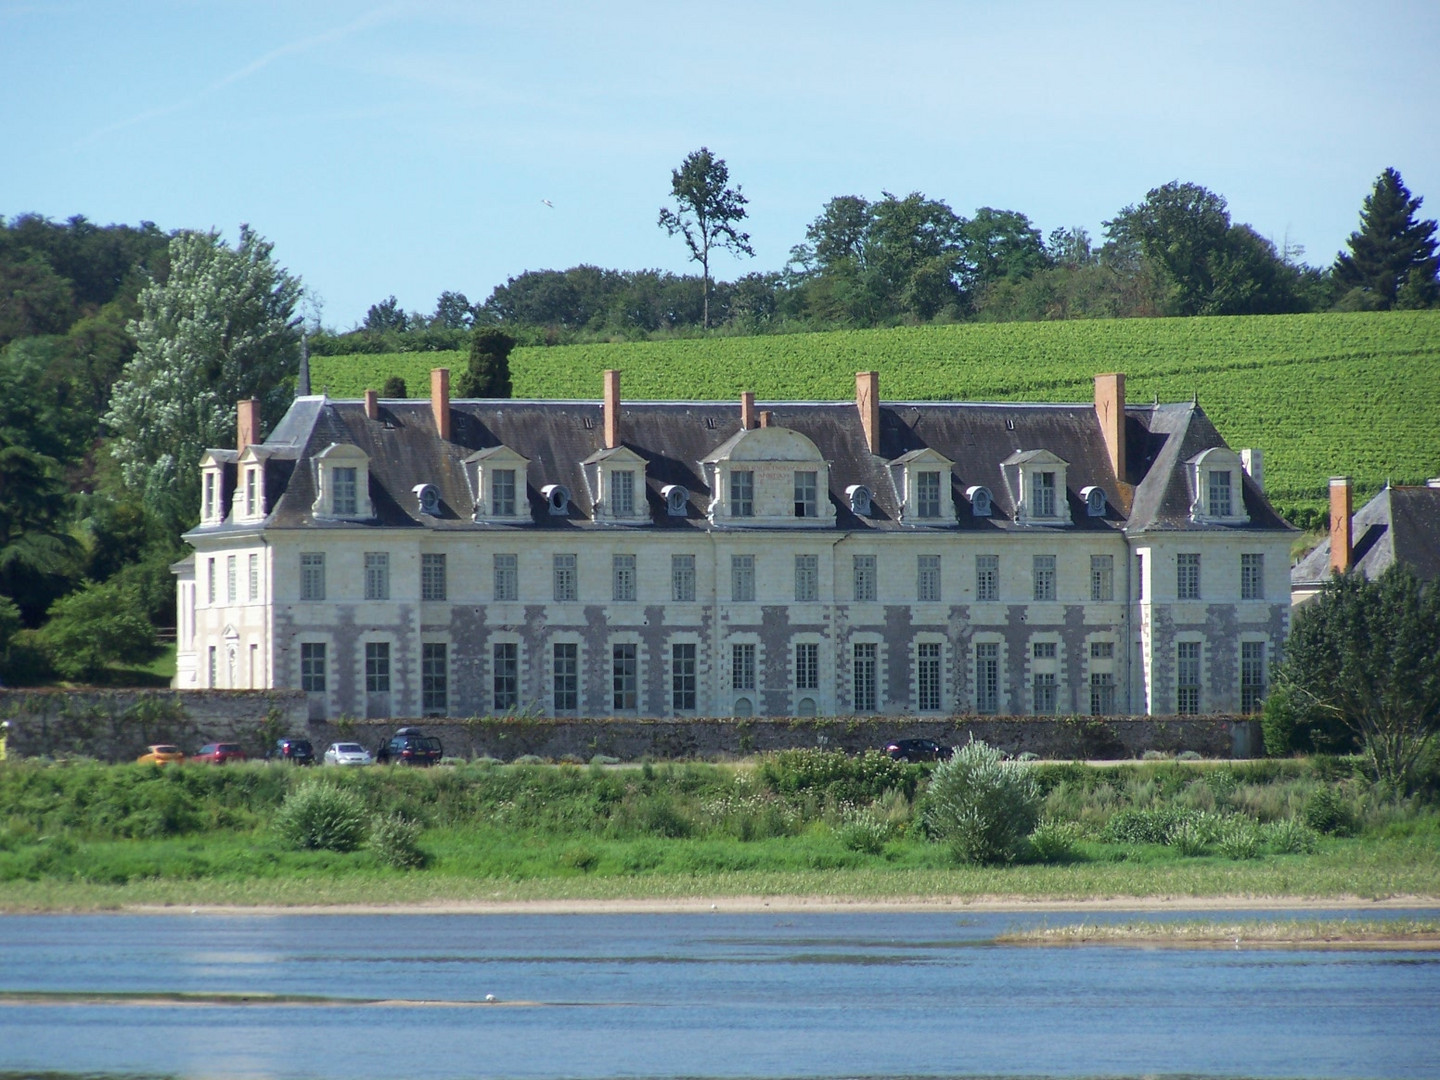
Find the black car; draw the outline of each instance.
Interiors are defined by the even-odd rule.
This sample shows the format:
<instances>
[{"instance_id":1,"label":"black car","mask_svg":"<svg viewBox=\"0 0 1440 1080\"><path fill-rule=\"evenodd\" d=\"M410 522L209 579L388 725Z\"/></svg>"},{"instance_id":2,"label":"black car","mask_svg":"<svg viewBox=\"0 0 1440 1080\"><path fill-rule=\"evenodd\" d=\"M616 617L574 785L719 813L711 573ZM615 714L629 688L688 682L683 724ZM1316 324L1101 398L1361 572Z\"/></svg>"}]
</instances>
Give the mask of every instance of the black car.
<instances>
[{"instance_id":1,"label":"black car","mask_svg":"<svg viewBox=\"0 0 1440 1080\"><path fill-rule=\"evenodd\" d=\"M949 760L953 755L953 748L942 745L932 740L913 738L893 741L886 745L885 751L892 759L913 762Z\"/></svg>"},{"instance_id":2,"label":"black car","mask_svg":"<svg viewBox=\"0 0 1440 1080\"><path fill-rule=\"evenodd\" d=\"M382 764L393 763L420 766L436 765L442 758L443 751L440 739L424 735L418 727L401 727L392 738L378 748L375 755L376 762Z\"/></svg>"},{"instance_id":3,"label":"black car","mask_svg":"<svg viewBox=\"0 0 1440 1080\"><path fill-rule=\"evenodd\" d=\"M267 759L299 765L312 765L316 762L312 744L307 739L293 738L280 738L266 754Z\"/></svg>"}]
</instances>

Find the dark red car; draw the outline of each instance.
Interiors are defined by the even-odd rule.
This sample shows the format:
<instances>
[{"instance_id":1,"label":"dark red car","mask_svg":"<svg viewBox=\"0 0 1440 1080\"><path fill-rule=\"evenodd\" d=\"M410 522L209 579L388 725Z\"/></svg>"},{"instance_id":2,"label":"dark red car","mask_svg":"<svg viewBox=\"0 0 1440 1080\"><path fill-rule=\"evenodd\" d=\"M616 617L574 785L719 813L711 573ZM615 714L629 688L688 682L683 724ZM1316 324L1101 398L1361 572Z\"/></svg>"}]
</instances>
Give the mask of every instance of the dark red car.
<instances>
[{"instance_id":1,"label":"dark red car","mask_svg":"<svg viewBox=\"0 0 1440 1080\"><path fill-rule=\"evenodd\" d=\"M223 764L234 761L247 761L247 755L241 746L236 743L212 743L202 746L198 752L190 758L191 761L215 764Z\"/></svg>"}]
</instances>

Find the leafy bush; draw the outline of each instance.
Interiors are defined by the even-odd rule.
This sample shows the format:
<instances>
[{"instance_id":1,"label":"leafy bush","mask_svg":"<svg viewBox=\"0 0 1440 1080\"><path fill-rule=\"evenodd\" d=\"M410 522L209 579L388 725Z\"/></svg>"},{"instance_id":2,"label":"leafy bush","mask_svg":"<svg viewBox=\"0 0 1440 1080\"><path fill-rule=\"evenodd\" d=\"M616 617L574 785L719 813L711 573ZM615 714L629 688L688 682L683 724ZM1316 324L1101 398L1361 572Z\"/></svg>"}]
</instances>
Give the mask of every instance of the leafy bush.
<instances>
[{"instance_id":1,"label":"leafy bush","mask_svg":"<svg viewBox=\"0 0 1440 1080\"><path fill-rule=\"evenodd\" d=\"M1260 832L1266 844L1277 853L1286 854L1306 854L1314 852L1318 847L1318 834L1308 826L1292 817L1263 825Z\"/></svg>"},{"instance_id":2,"label":"leafy bush","mask_svg":"<svg viewBox=\"0 0 1440 1080\"><path fill-rule=\"evenodd\" d=\"M274 828L286 843L297 849L316 849L346 852L358 849L366 837L366 817L364 805L355 793L314 779L303 784L286 797L274 819Z\"/></svg>"},{"instance_id":3,"label":"leafy bush","mask_svg":"<svg viewBox=\"0 0 1440 1080\"><path fill-rule=\"evenodd\" d=\"M1073 850L1081 835L1081 828L1078 823L1048 819L1043 819L1029 836L1029 845L1033 857L1042 862L1062 862L1068 860L1073 854Z\"/></svg>"},{"instance_id":4,"label":"leafy bush","mask_svg":"<svg viewBox=\"0 0 1440 1080\"><path fill-rule=\"evenodd\" d=\"M1218 847L1221 853L1232 860L1244 860L1256 858L1260 853L1261 836L1259 826L1250 819L1242 817L1233 817L1228 820L1218 839Z\"/></svg>"},{"instance_id":5,"label":"leafy bush","mask_svg":"<svg viewBox=\"0 0 1440 1080\"><path fill-rule=\"evenodd\" d=\"M143 613L143 607L137 590L111 582L91 584L51 605L49 620L37 636L55 670L68 679L95 678L111 663L145 663L160 652L154 630Z\"/></svg>"},{"instance_id":6,"label":"leafy bush","mask_svg":"<svg viewBox=\"0 0 1440 1080\"><path fill-rule=\"evenodd\" d=\"M381 861L394 868L403 870L423 867L428 861L428 854L419 847L420 824L397 812L374 818L370 832L368 846Z\"/></svg>"},{"instance_id":7,"label":"leafy bush","mask_svg":"<svg viewBox=\"0 0 1440 1080\"><path fill-rule=\"evenodd\" d=\"M929 835L949 844L956 859L976 863L999 863L1012 861L1037 823L1042 798L1029 766L1005 762L1000 751L973 739L936 768L925 797L923 816Z\"/></svg>"},{"instance_id":8,"label":"leafy bush","mask_svg":"<svg viewBox=\"0 0 1440 1080\"><path fill-rule=\"evenodd\" d=\"M1166 806L1153 809L1125 809L1114 814L1104 828L1101 837L1105 842L1127 844L1164 844L1175 827L1184 821L1186 812L1176 807Z\"/></svg>"},{"instance_id":9,"label":"leafy bush","mask_svg":"<svg viewBox=\"0 0 1440 1080\"><path fill-rule=\"evenodd\" d=\"M760 782L772 790L788 796L811 792L838 801L860 802L879 798L888 790L900 790L908 798L913 796L923 772L923 766L894 760L882 752L870 750L851 758L841 751L831 751L815 748L801 748L764 755L755 773Z\"/></svg>"},{"instance_id":10,"label":"leafy bush","mask_svg":"<svg viewBox=\"0 0 1440 1080\"><path fill-rule=\"evenodd\" d=\"M884 820L869 807L848 812L838 834L841 844L849 850L875 855L881 854L887 841L891 838L892 828L888 821Z\"/></svg>"},{"instance_id":11,"label":"leafy bush","mask_svg":"<svg viewBox=\"0 0 1440 1080\"><path fill-rule=\"evenodd\" d=\"M1307 800L1302 811L1302 822L1317 833L1335 835L1347 835L1353 830L1354 822L1350 808L1334 786L1326 785L1316 788Z\"/></svg>"}]
</instances>

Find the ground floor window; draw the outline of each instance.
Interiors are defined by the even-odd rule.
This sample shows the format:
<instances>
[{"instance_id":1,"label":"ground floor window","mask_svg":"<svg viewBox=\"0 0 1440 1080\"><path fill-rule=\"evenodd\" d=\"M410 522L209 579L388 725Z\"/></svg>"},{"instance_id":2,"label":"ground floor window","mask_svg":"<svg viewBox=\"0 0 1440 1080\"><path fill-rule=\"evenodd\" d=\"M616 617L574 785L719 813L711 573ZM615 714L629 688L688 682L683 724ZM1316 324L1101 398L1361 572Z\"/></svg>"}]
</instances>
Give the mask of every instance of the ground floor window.
<instances>
[{"instance_id":1,"label":"ground floor window","mask_svg":"<svg viewBox=\"0 0 1440 1080\"><path fill-rule=\"evenodd\" d=\"M1094 715L1113 715L1115 711L1115 683L1113 674L1092 672L1090 678L1090 712Z\"/></svg>"},{"instance_id":2,"label":"ground floor window","mask_svg":"<svg viewBox=\"0 0 1440 1080\"><path fill-rule=\"evenodd\" d=\"M367 693L388 693L390 689L390 646L388 642L367 642L365 646L365 672Z\"/></svg>"},{"instance_id":3,"label":"ground floor window","mask_svg":"<svg viewBox=\"0 0 1440 1080\"><path fill-rule=\"evenodd\" d=\"M996 714L999 709L999 643L977 643L976 648L976 712L983 714Z\"/></svg>"},{"instance_id":4,"label":"ground floor window","mask_svg":"<svg viewBox=\"0 0 1440 1080\"><path fill-rule=\"evenodd\" d=\"M797 690L818 690L818 661L819 645L815 643L798 643L796 647L795 662L795 685Z\"/></svg>"},{"instance_id":5,"label":"ground floor window","mask_svg":"<svg viewBox=\"0 0 1440 1080\"><path fill-rule=\"evenodd\" d=\"M492 650L492 707L494 712L501 713L515 709L518 705L518 643L496 643Z\"/></svg>"},{"instance_id":6,"label":"ground floor window","mask_svg":"<svg viewBox=\"0 0 1440 1080\"><path fill-rule=\"evenodd\" d=\"M692 643L677 643L672 646L672 709L677 712L688 712L696 709L696 688L697 676L696 645Z\"/></svg>"},{"instance_id":7,"label":"ground floor window","mask_svg":"<svg viewBox=\"0 0 1440 1080\"><path fill-rule=\"evenodd\" d=\"M1264 700L1266 685L1265 658L1265 643L1257 641L1241 642L1241 711L1248 714L1259 711Z\"/></svg>"},{"instance_id":8,"label":"ground floor window","mask_svg":"<svg viewBox=\"0 0 1440 1080\"><path fill-rule=\"evenodd\" d=\"M327 686L326 657L327 647L325 643L301 643L301 687L305 692L326 693Z\"/></svg>"},{"instance_id":9,"label":"ground floor window","mask_svg":"<svg viewBox=\"0 0 1440 1080\"><path fill-rule=\"evenodd\" d=\"M572 712L578 710L578 645L574 643L554 643L553 648L553 707L555 712Z\"/></svg>"},{"instance_id":10,"label":"ground floor window","mask_svg":"<svg viewBox=\"0 0 1440 1080\"><path fill-rule=\"evenodd\" d=\"M1176 683L1176 711L1180 714L1197 714L1200 710L1201 646L1200 642L1179 642L1177 646Z\"/></svg>"},{"instance_id":11,"label":"ground floor window","mask_svg":"<svg viewBox=\"0 0 1440 1080\"><path fill-rule=\"evenodd\" d=\"M1033 678L1033 711L1035 715L1047 716L1054 715L1057 710L1058 689L1056 673L1036 673Z\"/></svg>"},{"instance_id":12,"label":"ground floor window","mask_svg":"<svg viewBox=\"0 0 1440 1080\"><path fill-rule=\"evenodd\" d=\"M736 690L756 690L756 645L748 643L732 645L732 687Z\"/></svg>"},{"instance_id":13,"label":"ground floor window","mask_svg":"<svg viewBox=\"0 0 1440 1080\"><path fill-rule=\"evenodd\" d=\"M941 644L937 642L922 642L917 645L917 710L922 711L939 711L941 707Z\"/></svg>"},{"instance_id":14,"label":"ground floor window","mask_svg":"<svg viewBox=\"0 0 1440 1080\"><path fill-rule=\"evenodd\" d=\"M854 707L856 712L868 712L877 710L877 646L873 643L856 643L853 647L853 667Z\"/></svg>"},{"instance_id":15,"label":"ground floor window","mask_svg":"<svg viewBox=\"0 0 1440 1080\"><path fill-rule=\"evenodd\" d=\"M448 710L448 649L446 643L423 643L421 660L422 710L429 715L445 715Z\"/></svg>"},{"instance_id":16,"label":"ground floor window","mask_svg":"<svg viewBox=\"0 0 1440 1080\"><path fill-rule=\"evenodd\" d=\"M623 643L612 646L612 708L616 711L634 711L638 706L638 646L632 643Z\"/></svg>"}]
</instances>

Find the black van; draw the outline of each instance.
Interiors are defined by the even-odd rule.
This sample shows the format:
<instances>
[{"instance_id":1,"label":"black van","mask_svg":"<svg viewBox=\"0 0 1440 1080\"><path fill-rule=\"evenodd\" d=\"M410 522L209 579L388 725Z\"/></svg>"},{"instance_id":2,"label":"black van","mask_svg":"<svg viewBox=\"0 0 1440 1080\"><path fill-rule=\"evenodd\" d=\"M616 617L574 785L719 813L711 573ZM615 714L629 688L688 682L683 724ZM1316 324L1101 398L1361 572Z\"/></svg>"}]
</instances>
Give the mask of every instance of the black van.
<instances>
[{"instance_id":1,"label":"black van","mask_svg":"<svg viewBox=\"0 0 1440 1080\"><path fill-rule=\"evenodd\" d=\"M424 735L417 727L401 727L395 735L377 749L375 757L378 764L401 764L421 766L429 766L439 763L444 755L439 738Z\"/></svg>"}]
</instances>

